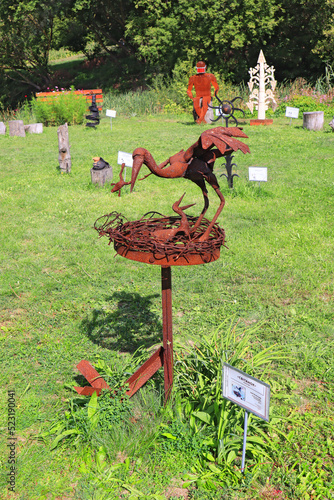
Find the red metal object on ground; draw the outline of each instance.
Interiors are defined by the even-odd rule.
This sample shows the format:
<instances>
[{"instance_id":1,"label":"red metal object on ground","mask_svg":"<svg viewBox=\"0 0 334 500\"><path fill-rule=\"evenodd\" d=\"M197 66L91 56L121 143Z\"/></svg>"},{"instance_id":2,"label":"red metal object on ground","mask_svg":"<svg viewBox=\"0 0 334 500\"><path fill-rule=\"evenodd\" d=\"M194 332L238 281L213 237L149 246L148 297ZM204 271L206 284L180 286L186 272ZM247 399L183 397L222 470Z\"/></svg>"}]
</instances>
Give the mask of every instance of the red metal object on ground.
<instances>
[{"instance_id":1,"label":"red metal object on ground","mask_svg":"<svg viewBox=\"0 0 334 500\"><path fill-rule=\"evenodd\" d=\"M125 393L131 398L163 365L164 369L164 380L165 404L170 396L173 383L173 344L172 321L172 300L171 277L171 268L163 266L161 268L162 292L163 339L163 346L160 346L155 352L126 382L130 387ZM106 382L88 361L82 360L77 366L78 369L84 376L91 385L82 387L73 388L81 395L91 395L95 392L99 395L103 389L112 390Z\"/></svg>"},{"instance_id":2,"label":"red metal object on ground","mask_svg":"<svg viewBox=\"0 0 334 500\"><path fill-rule=\"evenodd\" d=\"M132 250L125 245L118 245L114 243L117 253L132 260L161 266L162 308L163 330L163 345L125 382L130 386L126 394L131 398L163 365L164 371L164 382L165 404L170 396L173 384L173 343L172 320L172 291L171 266L176 265L196 265L214 261L220 257L220 247L223 243L224 239L224 231L220 228L221 233L217 233L218 237L217 240L213 238L210 244L208 242L196 244L206 246L206 251L187 253L183 256L174 251L168 255L158 254L146 250L142 248L137 248L135 243ZM95 391L99 395L103 389L111 389L105 381L92 366L88 361L83 360L76 366L92 386L74 387L79 394L86 395L92 395ZM107 227L104 224L103 229L97 228L102 234L108 235ZM218 241L215 248L213 241ZM112 239L114 234L108 236ZM179 253L179 244L177 248ZM211 244L211 250L208 249Z\"/></svg>"},{"instance_id":3,"label":"red metal object on ground","mask_svg":"<svg viewBox=\"0 0 334 500\"><path fill-rule=\"evenodd\" d=\"M73 388L81 395L91 395L96 391L98 396L103 389L111 389L106 382L89 362L83 359L77 366L78 369L86 379L92 386L76 387Z\"/></svg>"},{"instance_id":4,"label":"red metal object on ground","mask_svg":"<svg viewBox=\"0 0 334 500\"><path fill-rule=\"evenodd\" d=\"M136 393L154 374L163 364L164 360L163 355L163 348L159 346L159 349L134 373L125 383L129 385L129 389L125 393L130 397ZM88 361L82 360L77 366L78 369L84 376L91 385L92 386L74 387L77 392L82 395L92 395L95 391L99 396L103 388L104 389L111 390L110 386L105 381Z\"/></svg>"}]
</instances>

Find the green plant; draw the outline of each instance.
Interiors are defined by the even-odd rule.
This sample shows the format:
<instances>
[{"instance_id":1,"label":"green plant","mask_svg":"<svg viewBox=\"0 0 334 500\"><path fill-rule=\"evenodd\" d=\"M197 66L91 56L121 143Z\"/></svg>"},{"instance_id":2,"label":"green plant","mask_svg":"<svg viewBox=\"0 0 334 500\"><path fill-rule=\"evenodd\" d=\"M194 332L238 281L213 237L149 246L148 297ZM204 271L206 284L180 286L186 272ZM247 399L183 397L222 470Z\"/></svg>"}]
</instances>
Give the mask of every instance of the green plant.
<instances>
[{"instance_id":1,"label":"green plant","mask_svg":"<svg viewBox=\"0 0 334 500\"><path fill-rule=\"evenodd\" d=\"M85 114L87 111L87 103L84 96L74 94L74 88L69 92L64 92L60 95L56 97L51 97L45 101L40 99L33 98L30 103L25 103L23 107L24 112L33 114L36 121L42 123L47 126L55 126L67 123L70 125L81 124L84 122Z\"/></svg>"},{"instance_id":2,"label":"green plant","mask_svg":"<svg viewBox=\"0 0 334 500\"><path fill-rule=\"evenodd\" d=\"M85 442L90 442L94 437L96 433L106 433L123 423L126 418L130 416L128 400L124 389L120 389L111 397L110 391L106 391L98 398L95 392L89 399L86 397L71 399L68 410L53 424L48 432L41 434L41 438L45 438L51 435L55 435L51 445L51 449L57 447L62 440L66 439L76 445L78 441Z\"/></svg>"},{"instance_id":3,"label":"green plant","mask_svg":"<svg viewBox=\"0 0 334 500\"><path fill-rule=\"evenodd\" d=\"M240 471L236 470L235 465L240 459L242 443L244 410L222 398L222 377L223 363L227 362L234 366L260 378L272 377L275 372L273 364L283 360L286 355L283 349L275 345L256 351L256 333L259 329L259 325L246 329L232 321L228 327L227 321L220 326L210 338L205 336L192 348L184 347L177 349L176 362L176 370L177 390L183 403L185 416L189 421L189 425L195 435L201 429L207 437L202 441L206 448L201 454L201 465L210 472L208 476L202 474L198 477L199 485L212 488L214 484L213 477L224 484L231 485L241 478ZM269 460L275 447L268 437L268 425L257 419L250 418L247 451L248 456L256 462L263 460ZM171 431L171 440L173 435Z\"/></svg>"}]
</instances>

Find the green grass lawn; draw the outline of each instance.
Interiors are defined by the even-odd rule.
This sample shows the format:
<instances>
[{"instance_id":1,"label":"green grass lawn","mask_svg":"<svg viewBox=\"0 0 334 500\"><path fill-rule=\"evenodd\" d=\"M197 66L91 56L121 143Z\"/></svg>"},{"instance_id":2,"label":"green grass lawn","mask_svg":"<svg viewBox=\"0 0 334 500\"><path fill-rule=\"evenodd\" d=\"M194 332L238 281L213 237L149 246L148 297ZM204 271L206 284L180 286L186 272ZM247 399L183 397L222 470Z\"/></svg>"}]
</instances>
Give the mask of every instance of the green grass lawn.
<instances>
[{"instance_id":1,"label":"green grass lawn","mask_svg":"<svg viewBox=\"0 0 334 500\"><path fill-rule=\"evenodd\" d=\"M187 213L195 216L202 210L202 196L198 187L185 179L165 180L152 176L137 184L133 194L125 186L120 197L111 193L109 184L100 189L89 182L93 156L101 156L113 166L115 183L120 169L117 163L117 151L131 152L138 146L148 148L159 163L178 151L191 145L208 126L195 126L190 116L157 115L153 117L115 118L111 132L109 119L104 118L95 130L81 126L69 127L72 161L72 174L59 174L57 128L44 128L43 134L20 137L0 136L2 155L0 166L1 228L0 276L1 430L1 497L22 499L147 498L183 498L177 488L194 465L184 449L175 457L169 449L154 456L155 445L138 430L137 448L128 453L128 461L115 459L122 446L114 440L107 445L113 449L107 467L88 466L84 455L95 453L103 443L95 442L92 447L65 445L51 449L52 437L41 440L37 436L48 431L59 415L66 410L73 395L71 387L78 385L76 365L82 359L114 365L121 369L133 352L141 346L148 350L161 342L161 288L159 267L137 263L117 256L106 238L99 238L92 226L98 217L116 210L133 221L151 210L172 215L171 205L185 193L184 204L197 202ZM228 189L222 160L216 161L215 171L227 202L218 222L225 229L227 248L222 248L220 260L206 265L173 268L173 327L176 346L190 342L198 343L204 335L210 337L223 322L232 318L246 329L256 327L254 350L277 343L287 353L274 368L283 378L264 379L272 386L271 403L272 415L280 421L286 437L272 435L272 463L257 464L258 473L246 481L227 486L214 493L189 488L189 498L279 498L300 499L333 498L333 442L334 254L334 134L329 130L314 132L302 129L302 121L280 118L271 127L253 127L243 124L251 154L235 153L234 191ZM17 472L15 493L8 493L6 475L8 471L7 390L15 391L16 402ZM260 184L248 181L248 166L268 167L268 182ZM209 219L218 207L218 198L210 187ZM114 489L113 477L117 473L119 489Z\"/></svg>"}]
</instances>

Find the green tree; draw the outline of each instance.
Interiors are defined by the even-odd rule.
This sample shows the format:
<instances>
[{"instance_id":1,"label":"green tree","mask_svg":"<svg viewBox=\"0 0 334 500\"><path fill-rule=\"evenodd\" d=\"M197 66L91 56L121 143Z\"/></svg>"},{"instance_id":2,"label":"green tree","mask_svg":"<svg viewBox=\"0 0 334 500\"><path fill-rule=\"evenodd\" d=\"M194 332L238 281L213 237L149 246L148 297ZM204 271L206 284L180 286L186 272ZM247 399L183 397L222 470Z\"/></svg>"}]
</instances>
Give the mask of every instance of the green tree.
<instances>
[{"instance_id":1,"label":"green tree","mask_svg":"<svg viewBox=\"0 0 334 500\"><path fill-rule=\"evenodd\" d=\"M322 21L322 36L318 39L315 47L312 51L316 54L325 62L333 66L334 64L334 0L326 0L323 2L324 6L323 11L325 11L325 15Z\"/></svg>"},{"instance_id":2,"label":"green tree","mask_svg":"<svg viewBox=\"0 0 334 500\"><path fill-rule=\"evenodd\" d=\"M125 28L128 17L132 11L133 5L132 0L73 0L69 14L66 22L70 24L70 30L64 31L63 43L71 48L78 48L78 43L81 44L79 49L84 51L88 57L92 57L102 50L109 55L114 62L117 62L117 53L121 52L127 54L133 53L133 49L130 43L125 38Z\"/></svg>"},{"instance_id":3,"label":"green tree","mask_svg":"<svg viewBox=\"0 0 334 500\"><path fill-rule=\"evenodd\" d=\"M333 40L334 0L281 0L278 12L280 20L268 41L268 50L265 55L276 68L276 75L278 79L294 79L298 77L314 80L322 74L324 69L324 61L333 59L333 51L334 45Z\"/></svg>"},{"instance_id":4,"label":"green tree","mask_svg":"<svg viewBox=\"0 0 334 500\"><path fill-rule=\"evenodd\" d=\"M133 40L139 54L145 61L155 63L161 68L171 70L179 60L187 60L193 63L200 59L204 59L212 69L228 75L240 75L247 71L251 56L263 47L279 21L277 14L278 8L276 0L177 0L134 0L136 11L132 13L127 24L127 36Z\"/></svg>"},{"instance_id":5,"label":"green tree","mask_svg":"<svg viewBox=\"0 0 334 500\"><path fill-rule=\"evenodd\" d=\"M34 89L39 90L49 83L49 69L48 64L49 52L52 42L54 19L61 11L61 4L55 0L1 0L0 5L0 70L5 73L7 79Z\"/></svg>"}]
</instances>

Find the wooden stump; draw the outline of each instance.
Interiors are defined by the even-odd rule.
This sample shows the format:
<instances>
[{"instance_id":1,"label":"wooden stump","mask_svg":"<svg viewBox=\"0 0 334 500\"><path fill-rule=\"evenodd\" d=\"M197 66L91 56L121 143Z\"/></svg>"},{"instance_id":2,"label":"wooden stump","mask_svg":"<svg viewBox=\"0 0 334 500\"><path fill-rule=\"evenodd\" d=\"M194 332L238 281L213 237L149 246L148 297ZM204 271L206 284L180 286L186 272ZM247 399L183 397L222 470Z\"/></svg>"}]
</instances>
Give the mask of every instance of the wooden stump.
<instances>
[{"instance_id":1,"label":"wooden stump","mask_svg":"<svg viewBox=\"0 0 334 500\"><path fill-rule=\"evenodd\" d=\"M329 125L332 129L334 132L334 116L331 122L329 122Z\"/></svg>"},{"instance_id":2,"label":"wooden stump","mask_svg":"<svg viewBox=\"0 0 334 500\"><path fill-rule=\"evenodd\" d=\"M214 118L213 109L208 107L208 109L204 117L205 124L206 123L210 124L213 122ZM193 116L195 121L197 120L198 116L196 112L194 106L193 109ZM202 97L200 101L200 105L202 108ZM212 99L209 104L212 106Z\"/></svg>"},{"instance_id":3,"label":"wooden stump","mask_svg":"<svg viewBox=\"0 0 334 500\"><path fill-rule=\"evenodd\" d=\"M22 120L12 120L8 122L9 128L9 134L10 136L14 136L25 137L25 132L23 122Z\"/></svg>"},{"instance_id":4,"label":"wooden stump","mask_svg":"<svg viewBox=\"0 0 334 500\"><path fill-rule=\"evenodd\" d=\"M43 124L41 123L35 123L33 124L29 124L24 126L24 128L26 132L39 134L43 132Z\"/></svg>"},{"instance_id":5,"label":"wooden stump","mask_svg":"<svg viewBox=\"0 0 334 500\"><path fill-rule=\"evenodd\" d=\"M109 166L101 170L94 170L93 168L90 170L91 174L91 180L93 184L97 184L101 186L103 186L107 181L111 181L113 177L113 174L112 167Z\"/></svg>"},{"instance_id":6,"label":"wooden stump","mask_svg":"<svg viewBox=\"0 0 334 500\"><path fill-rule=\"evenodd\" d=\"M62 173L71 173L71 160L69 140L68 133L68 126L66 122L65 124L59 127L57 131L58 135L59 156L58 157L60 169Z\"/></svg>"},{"instance_id":7,"label":"wooden stump","mask_svg":"<svg viewBox=\"0 0 334 500\"><path fill-rule=\"evenodd\" d=\"M2 122L0 122L0 135L5 135L6 131L6 127L4 123Z\"/></svg>"},{"instance_id":8,"label":"wooden stump","mask_svg":"<svg viewBox=\"0 0 334 500\"><path fill-rule=\"evenodd\" d=\"M312 112L304 112L303 115L303 128L307 128L309 130L313 130L317 131L322 129L324 124L324 112L322 111L316 111Z\"/></svg>"},{"instance_id":9,"label":"wooden stump","mask_svg":"<svg viewBox=\"0 0 334 500\"><path fill-rule=\"evenodd\" d=\"M210 124L212 123L214 119L214 115L213 110L212 108L208 107L208 109L205 115L204 119L206 123ZM212 106L212 99L209 104Z\"/></svg>"}]
</instances>

